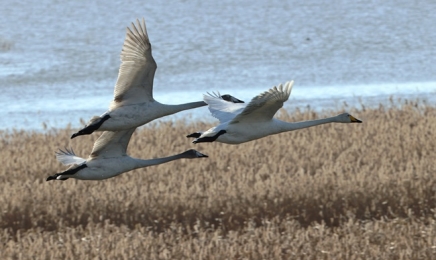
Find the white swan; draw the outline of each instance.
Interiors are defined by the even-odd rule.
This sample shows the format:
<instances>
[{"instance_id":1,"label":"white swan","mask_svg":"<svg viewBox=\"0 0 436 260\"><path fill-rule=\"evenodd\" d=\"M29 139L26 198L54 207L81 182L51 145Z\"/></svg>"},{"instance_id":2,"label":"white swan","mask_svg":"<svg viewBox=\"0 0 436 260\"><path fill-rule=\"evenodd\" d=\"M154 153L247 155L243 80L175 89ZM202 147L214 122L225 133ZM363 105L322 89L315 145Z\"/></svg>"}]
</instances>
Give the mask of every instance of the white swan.
<instances>
[{"instance_id":1,"label":"white swan","mask_svg":"<svg viewBox=\"0 0 436 260\"><path fill-rule=\"evenodd\" d=\"M101 180L114 177L120 174L131 170L165 163L171 161L184 158L199 158L208 156L192 149L179 154L167 157L154 159L145 160L133 158L126 154L126 150L131 136L135 129L131 129L113 132L111 131L105 131L97 140L94 144L93 150L88 159L81 158L75 155L72 150L60 151L56 153L57 160L66 165L73 165L65 171L50 176L45 180L65 180L69 178L74 178L84 180Z\"/></svg>"},{"instance_id":2,"label":"white swan","mask_svg":"<svg viewBox=\"0 0 436 260\"><path fill-rule=\"evenodd\" d=\"M247 105L238 103L233 103L225 101L217 95L204 95L204 101L209 104L209 109L212 115L220 120L220 124L210 129L203 133L199 132L194 133L187 136L196 138L192 143L211 142L215 141L230 144L239 144L261 138L266 136L280 133L314 126L322 124L335 122L340 123L359 123L363 122L347 113L328 118L309 121L297 122L286 122L273 118L276 112L282 107L284 102L288 100L293 84L293 80L277 87L274 87L269 90L262 93L252 99Z\"/></svg>"},{"instance_id":3,"label":"white swan","mask_svg":"<svg viewBox=\"0 0 436 260\"><path fill-rule=\"evenodd\" d=\"M93 117L85 127L70 137L73 138L82 135L90 134L97 130L100 131L113 131L124 130L137 127L147 123L155 119L182 111L208 105L203 101L174 105L168 105L157 102L153 97L153 80L157 66L152 54L151 46L147 32L144 19L142 19L142 25L138 19L136 27L133 22L131 28L127 28L126 38L121 53L121 61L122 61L114 91L114 98L110 105L109 110L102 115ZM229 95L225 95L225 99L232 102L243 102Z\"/></svg>"}]
</instances>

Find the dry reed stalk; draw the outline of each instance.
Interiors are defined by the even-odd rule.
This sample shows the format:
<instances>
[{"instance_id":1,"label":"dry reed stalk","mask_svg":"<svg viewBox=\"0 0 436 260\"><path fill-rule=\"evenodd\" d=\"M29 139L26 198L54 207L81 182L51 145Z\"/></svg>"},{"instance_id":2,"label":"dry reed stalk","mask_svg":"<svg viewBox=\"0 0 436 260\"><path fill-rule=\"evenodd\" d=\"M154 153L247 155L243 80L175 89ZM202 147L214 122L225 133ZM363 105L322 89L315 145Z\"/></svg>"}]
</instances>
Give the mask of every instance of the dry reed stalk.
<instances>
[{"instance_id":1,"label":"dry reed stalk","mask_svg":"<svg viewBox=\"0 0 436 260\"><path fill-rule=\"evenodd\" d=\"M436 125L436 108L417 102L406 102L395 108L363 109L352 113L365 121L361 125L331 124L273 136L236 146L214 143L193 145L184 136L188 133L211 126L204 123L164 122L152 124L136 132L132 138L128 151L133 157L148 158L165 156L194 147L210 156L207 160L182 160L130 172L114 178L99 182L70 180L63 182L45 182L45 176L66 169L55 161L54 150L71 145L78 155L87 157L98 134L68 141L73 129L55 130L45 134L17 131L0 133L0 177L2 186L0 200L2 207L0 215L1 240L0 251L6 257L17 259L32 256L39 258L85 258L208 259L270 259L275 258L322 259L401 259L436 258L436 214L435 141L432 132ZM319 114L309 110L290 113L284 112L279 116L286 121L308 120L336 113L326 112Z\"/></svg>"}]
</instances>

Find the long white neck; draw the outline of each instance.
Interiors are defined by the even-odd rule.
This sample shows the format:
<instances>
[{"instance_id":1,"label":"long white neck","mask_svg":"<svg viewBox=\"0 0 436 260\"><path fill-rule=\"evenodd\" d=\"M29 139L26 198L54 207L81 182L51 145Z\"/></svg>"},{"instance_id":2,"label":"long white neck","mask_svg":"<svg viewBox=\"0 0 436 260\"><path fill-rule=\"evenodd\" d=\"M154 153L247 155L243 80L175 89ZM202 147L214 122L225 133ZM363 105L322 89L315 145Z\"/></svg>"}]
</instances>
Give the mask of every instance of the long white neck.
<instances>
[{"instance_id":1,"label":"long white neck","mask_svg":"<svg viewBox=\"0 0 436 260\"><path fill-rule=\"evenodd\" d=\"M200 107L208 105L203 101L199 101L197 102L193 102L181 104L173 105L164 105L162 108L165 114L165 115L169 115L182 111L186 110Z\"/></svg>"},{"instance_id":2,"label":"long white neck","mask_svg":"<svg viewBox=\"0 0 436 260\"><path fill-rule=\"evenodd\" d=\"M313 120L309 121L295 122L286 122L278 120L276 120L276 123L280 126L277 128L278 132L276 133L291 131L310 127L328 123L338 122L336 115L335 117L331 117L322 119Z\"/></svg>"},{"instance_id":3,"label":"long white neck","mask_svg":"<svg viewBox=\"0 0 436 260\"><path fill-rule=\"evenodd\" d=\"M143 168L145 167L162 164L165 163L176 160L184 158L186 158L187 157L182 154L178 154L176 155L160 158L146 160L142 159L132 158L135 162L135 165L133 169Z\"/></svg>"}]
</instances>

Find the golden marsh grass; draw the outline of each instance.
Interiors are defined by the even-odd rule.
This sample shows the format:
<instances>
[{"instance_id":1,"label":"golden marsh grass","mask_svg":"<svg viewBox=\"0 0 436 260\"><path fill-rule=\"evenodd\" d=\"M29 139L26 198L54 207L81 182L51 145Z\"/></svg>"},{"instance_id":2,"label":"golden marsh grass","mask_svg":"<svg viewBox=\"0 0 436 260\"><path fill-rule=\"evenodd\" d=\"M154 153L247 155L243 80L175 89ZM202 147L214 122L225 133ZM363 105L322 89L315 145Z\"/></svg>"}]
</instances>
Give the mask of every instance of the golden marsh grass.
<instances>
[{"instance_id":1,"label":"golden marsh grass","mask_svg":"<svg viewBox=\"0 0 436 260\"><path fill-rule=\"evenodd\" d=\"M153 124L134 133L128 151L130 155L140 158L162 157L193 148L209 155L207 159L181 160L129 172L105 181L80 181L74 180L45 182L47 176L65 169L54 157L54 150L72 145L77 155L87 157L98 134L68 141L73 129L68 129L38 133L17 131L0 133L0 178L1 184L0 251L4 259L244 259L436 259L436 205L435 148L436 108L417 102L406 102L394 108L364 109L350 112L363 120L364 124L330 124L272 136L237 146L214 143L192 145L185 135L194 131L206 129L212 125L208 123L165 122ZM318 113L308 110L279 114L283 120L292 121L308 120L339 113L340 111Z\"/></svg>"}]
</instances>

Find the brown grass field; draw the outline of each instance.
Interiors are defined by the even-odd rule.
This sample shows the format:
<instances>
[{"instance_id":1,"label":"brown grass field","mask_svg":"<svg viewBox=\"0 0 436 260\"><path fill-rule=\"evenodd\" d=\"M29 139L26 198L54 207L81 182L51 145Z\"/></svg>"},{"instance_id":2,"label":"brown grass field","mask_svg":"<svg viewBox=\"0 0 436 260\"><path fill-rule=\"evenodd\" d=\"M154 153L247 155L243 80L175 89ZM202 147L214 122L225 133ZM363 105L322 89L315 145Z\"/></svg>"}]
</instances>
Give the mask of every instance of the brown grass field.
<instances>
[{"instance_id":1,"label":"brown grass field","mask_svg":"<svg viewBox=\"0 0 436 260\"><path fill-rule=\"evenodd\" d=\"M394 106L349 111L355 116L363 120L364 124L329 124L268 137L237 146L214 143L193 144L184 136L194 131L207 129L213 123L156 122L134 133L127 152L134 157L147 158L162 157L194 148L211 156L205 159L182 160L129 172L105 181L82 181L74 180L45 182L46 176L67 169L55 160L54 151L60 148L72 146L78 156L87 157L98 134L69 139L74 129L52 130L42 133L16 131L0 132L0 181L1 185L0 248L1 259L436 259L436 162L435 148L436 108L421 102L404 101ZM289 121L308 120L336 114L343 111L324 111L319 114L307 109L289 113L281 111L280 118Z\"/></svg>"}]
</instances>

